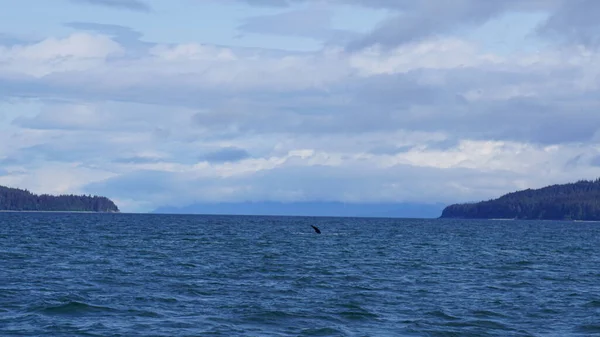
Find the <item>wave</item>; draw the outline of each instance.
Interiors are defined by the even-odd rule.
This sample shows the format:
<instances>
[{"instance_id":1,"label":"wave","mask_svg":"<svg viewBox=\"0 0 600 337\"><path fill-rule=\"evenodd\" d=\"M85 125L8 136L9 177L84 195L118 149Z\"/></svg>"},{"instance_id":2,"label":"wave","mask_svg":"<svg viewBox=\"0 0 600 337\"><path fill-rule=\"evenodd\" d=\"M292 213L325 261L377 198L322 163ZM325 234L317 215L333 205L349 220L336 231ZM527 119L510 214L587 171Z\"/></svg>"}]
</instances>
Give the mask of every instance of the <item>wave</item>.
<instances>
[{"instance_id":1,"label":"wave","mask_svg":"<svg viewBox=\"0 0 600 337\"><path fill-rule=\"evenodd\" d=\"M94 313L106 313L115 312L119 311L111 307L95 305L83 302L77 301L69 301L64 303L59 304L45 305L32 308L31 311L40 312L44 314L55 315L74 315Z\"/></svg>"}]
</instances>

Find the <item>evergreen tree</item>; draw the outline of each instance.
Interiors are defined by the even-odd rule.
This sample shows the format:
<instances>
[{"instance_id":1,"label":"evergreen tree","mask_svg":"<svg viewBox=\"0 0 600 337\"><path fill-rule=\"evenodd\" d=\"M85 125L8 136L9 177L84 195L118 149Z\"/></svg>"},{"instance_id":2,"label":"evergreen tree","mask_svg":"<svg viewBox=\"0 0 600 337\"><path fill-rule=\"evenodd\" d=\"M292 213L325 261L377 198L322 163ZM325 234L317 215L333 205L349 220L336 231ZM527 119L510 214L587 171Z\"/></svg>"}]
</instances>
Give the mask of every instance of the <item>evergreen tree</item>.
<instances>
[{"instance_id":1,"label":"evergreen tree","mask_svg":"<svg viewBox=\"0 0 600 337\"><path fill-rule=\"evenodd\" d=\"M54 196L46 194L38 195L32 193L27 190L0 186L0 210L21 211L79 211L102 212L119 212L118 207L108 198L99 196L83 195L79 196L71 194Z\"/></svg>"},{"instance_id":2,"label":"evergreen tree","mask_svg":"<svg viewBox=\"0 0 600 337\"><path fill-rule=\"evenodd\" d=\"M573 183L548 186L537 190L528 189L507 194L496 199L476 203L456 204L446 207L442 213L442 218L504 218L527 219L562 220L600 220L600 178L592 181L582 180Z\"/></svg>"}]
</instances>

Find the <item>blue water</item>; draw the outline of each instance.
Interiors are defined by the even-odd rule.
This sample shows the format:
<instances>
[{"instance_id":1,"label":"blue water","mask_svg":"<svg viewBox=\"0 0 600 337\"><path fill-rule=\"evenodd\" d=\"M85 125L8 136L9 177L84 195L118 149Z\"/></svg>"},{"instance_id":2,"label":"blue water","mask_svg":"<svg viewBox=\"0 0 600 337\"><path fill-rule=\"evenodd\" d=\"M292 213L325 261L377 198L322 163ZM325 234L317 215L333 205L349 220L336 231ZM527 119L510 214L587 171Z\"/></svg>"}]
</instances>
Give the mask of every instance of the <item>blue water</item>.
<instances>
[{"instance_id":1,"label":"blue water","mask_svg":"<svg viewBox=\"0 0 600 337\"><path fill-rule=\"evenodd\" d=\"M91 214L0 213L0 336L587 336L600 335L600 223L515 221L481 221L275 217ZM311 223L321 228L322 235L314 234Z\"/></svg>"}]
</instances>

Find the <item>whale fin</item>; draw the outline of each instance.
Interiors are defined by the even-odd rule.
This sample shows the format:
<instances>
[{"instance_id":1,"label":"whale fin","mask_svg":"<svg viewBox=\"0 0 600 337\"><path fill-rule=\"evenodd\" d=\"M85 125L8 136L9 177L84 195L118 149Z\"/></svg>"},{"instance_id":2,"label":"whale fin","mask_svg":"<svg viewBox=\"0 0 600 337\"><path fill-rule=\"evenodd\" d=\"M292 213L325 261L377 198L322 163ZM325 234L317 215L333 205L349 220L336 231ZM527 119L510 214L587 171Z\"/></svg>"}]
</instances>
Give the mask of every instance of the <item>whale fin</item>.
<instances>
[{"instance_id":1,"label":"whale fin","mask_svg":"<svg viewBox=\"0 0 600 337\"><path fill-rule=\"evenodd\" d=\"M320 229L313 225L310 226L315 230L315 231L317 234L321 234L321 233Z\"/></svg>"}]
</instances>

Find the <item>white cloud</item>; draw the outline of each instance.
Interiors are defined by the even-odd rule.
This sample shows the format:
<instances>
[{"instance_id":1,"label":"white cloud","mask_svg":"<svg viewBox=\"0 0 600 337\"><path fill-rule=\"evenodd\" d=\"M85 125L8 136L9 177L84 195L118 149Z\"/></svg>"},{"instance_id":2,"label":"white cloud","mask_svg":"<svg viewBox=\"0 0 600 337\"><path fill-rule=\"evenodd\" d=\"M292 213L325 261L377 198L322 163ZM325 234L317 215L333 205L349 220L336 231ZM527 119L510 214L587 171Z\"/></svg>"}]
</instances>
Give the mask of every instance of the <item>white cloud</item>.
<instances>
[{"instance_id":1,"label":"white cloud","mask_svg":"<svg viewBox=\"0 0 600 337\"><path fill-rule=\"evenodd\" d=\"M184 44L176 45L171 47L163 45L158 45L150 50L150 55L168 61L206 61L210 62L217 61L235 61L237 58L230 49L206 45L202 45L194 43Z\"/></svg>"},{"instance_id":2,"label":"white cloud","mask_svg":"<svg viewBox=\"0 0 600 337\"><path fill-rule=\"evenodd\" d=\"M29 189L32 193L42 194L44 193L55 194L85 193L83 187L91 183L103 181L110 178L114 178L115 174L104 170L85 167L76 162L68 163L61 163L45 162L43 166L35 168L25 166L20 170L13 170L14 173L0 177L0 185Z\"/></svg>"},{"instance_id":3,"label":"white cloud","mask_svg":"<svg viewBox=\"0 0 600 337\"><path fill-rule=\"evenodd\" d=\"M102 65L108 57L120 55L124 49L108 37L100 35L93 35L82 33L77 33L64 38L50 38L34 44L26 45L16 45L8 47L0 46L0 72L5 74L24 75L42 77L50 74L71 71L84 71Z\"/></svg>"},{"instance_id":4,"label":"white cloud","mask_svg":"<svg viewBox=\"0 0 600 337\"><path fill-rule=\"evenodd\" d=\"M471 67L491 66L504 61L501 57L482 52L474 44L455 38L447 38L443 39L435 39L407 44L398 47L386 52L377 47L370 48L357 52L350 56L350 64L366 77L377 74L386 74L405 73L420 69L451 69Z\"/></svg>"}]
</instances>

